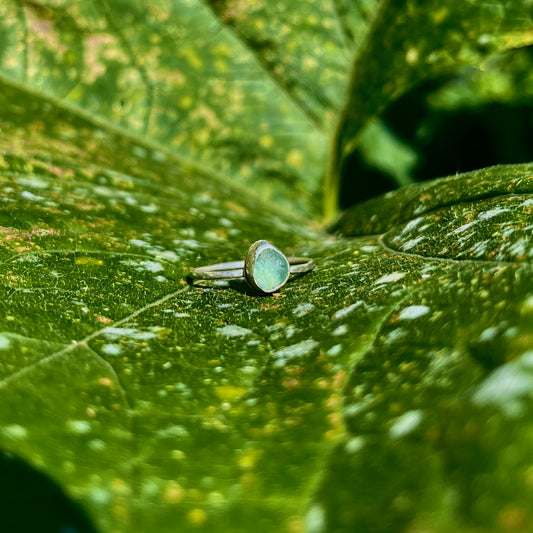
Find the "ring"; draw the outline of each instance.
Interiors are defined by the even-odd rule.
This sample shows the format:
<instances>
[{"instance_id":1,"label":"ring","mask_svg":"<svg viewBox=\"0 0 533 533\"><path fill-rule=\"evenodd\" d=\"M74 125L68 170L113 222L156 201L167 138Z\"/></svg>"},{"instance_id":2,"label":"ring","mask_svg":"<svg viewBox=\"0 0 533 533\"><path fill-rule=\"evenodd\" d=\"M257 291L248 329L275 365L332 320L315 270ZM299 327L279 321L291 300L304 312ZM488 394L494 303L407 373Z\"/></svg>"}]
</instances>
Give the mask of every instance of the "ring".
<instances>
[{"instance_id":1,"label":"ring","mask_svg":"<svg viewBox=\"0 0 533 533\"><path fill-rule=\"evenodd\" d=\"M189 277L193 280L211 280L244 278L251 287L264 294L270 294L275 292L283 286L288 280L290 275L310 272L315 266L314 262L308 258L300 257L287 257L278 249L266 240L260 240L255 242L249 247L244 261L225 262L193 269Z\"/></svg>"}]
</instances>

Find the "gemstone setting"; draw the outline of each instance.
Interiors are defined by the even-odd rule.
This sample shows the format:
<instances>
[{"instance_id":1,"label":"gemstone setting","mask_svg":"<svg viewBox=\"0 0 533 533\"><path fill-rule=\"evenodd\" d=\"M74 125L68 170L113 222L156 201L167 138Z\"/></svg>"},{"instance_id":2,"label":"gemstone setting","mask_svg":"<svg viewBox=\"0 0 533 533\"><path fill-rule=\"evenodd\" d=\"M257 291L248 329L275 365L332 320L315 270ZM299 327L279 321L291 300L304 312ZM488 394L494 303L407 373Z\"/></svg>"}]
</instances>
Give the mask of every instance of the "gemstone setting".
<instances>
[{"instance_id":1,"label":"gemstone setting","mask_svg":"<svg viewBox=\"0 0 533 533\"><path fill-rule=\"evenodd\" d=\"M264 240L260 240L252 244L248 250L245 260L244 274L247 281L253 288L263 293L268 294L275 292L285 284L289 277L289 262L283 253L270 243Z\"/></svg>"}]
</instances>

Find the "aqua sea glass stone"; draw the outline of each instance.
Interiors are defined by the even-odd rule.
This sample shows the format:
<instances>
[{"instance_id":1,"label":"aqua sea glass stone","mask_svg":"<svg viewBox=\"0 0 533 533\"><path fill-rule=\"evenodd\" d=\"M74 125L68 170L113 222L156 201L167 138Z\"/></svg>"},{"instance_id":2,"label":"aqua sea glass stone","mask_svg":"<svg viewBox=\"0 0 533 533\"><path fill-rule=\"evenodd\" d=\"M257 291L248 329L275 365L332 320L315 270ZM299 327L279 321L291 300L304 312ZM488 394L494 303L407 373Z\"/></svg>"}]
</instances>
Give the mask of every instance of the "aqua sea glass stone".
<instances>
[{"instance_id":1,"label":"aqua sea glass stone","mask_svg":"<svg viewBox=\"0 0 533 533\"><path fill-rule=\"evenodd\" d=\"M272 292L284 285L289 276L289 265L285 256L274 247L266 247L257 251L254 260L253 270L252 274L254 282L257 288L267 293Z\"/></svg>"},{"instance_id":2,"label":"aqua sea glass stone","mask_svg":"<svg viewBox=\"0 0 533 533\"><path fill-rule=\"evenodd\" d=\"M289 277L290 271L289 262L282 252L266 240L260 240L253 243L249 248L246 255L244 267L244 276L248 283L254 288L259 291L267 294L275 292L285 284Z\"/></svg>"}]
</instances>

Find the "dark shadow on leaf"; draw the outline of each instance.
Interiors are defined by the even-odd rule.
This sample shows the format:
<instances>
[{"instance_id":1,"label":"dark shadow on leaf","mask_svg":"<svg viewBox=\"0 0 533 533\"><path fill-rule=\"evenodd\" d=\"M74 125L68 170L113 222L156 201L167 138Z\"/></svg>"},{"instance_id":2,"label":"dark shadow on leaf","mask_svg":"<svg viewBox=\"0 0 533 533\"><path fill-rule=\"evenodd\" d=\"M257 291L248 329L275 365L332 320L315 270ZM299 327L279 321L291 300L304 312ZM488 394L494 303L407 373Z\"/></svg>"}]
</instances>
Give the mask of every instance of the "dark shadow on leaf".
<instances>
[{"instance_id":1,"label":"dark shadow on leaf","mask_svg":"<svg viewBox=\"0 0 533 533\"><path fill-rule=\"evenodd\" d=\"M278 293L270 294L263 294L248 285L248 283L243 279L217 280L199 280L189 276L186 279L190 286L208 291L219 290L232 290L244 295L254 297L271 297L276 295ZM305 276L307 273L302 273L292 274L288 282L289 284L300 278Z\"/></svg>"},{"instance_id":2,"label":"dark shadow on leaf","mask_svg":"<svg viewBox=\"0 0 533 533\"><path fill-rule=\"evenodd\" d=\"M466 104L457 104L456 108L436 108L430 104L431 96L454 80L462 80L461 76L467 77L468 71L462 70L457 73L431 80L416 87L390 105L381 118L387 129L399 140L418 154L418 162L409 177L414 181L424 181L502 164L524 163L533 160L533 146L530 140L533 135L533 101L526 95L519 101L501 102L497 101ZM397 187L392 176L366 163L364 155L358 149L346 159L343 167L339 199L340 207L344 209Z\"/></svg>"},{"instance_id":3,"label":"dark shadow on leaf","mask_svg":"<svg viewBox=\"0 0 533 533\"><path fill-rule=\"evenodd\" d=\"M20 459L0 451L0 504L1 530L6 532L29 533L98 533L78 504L69 499L56 483L46 476L31 467Z\"/></svg>"},{"instance_id":4,"label":"dark shadow on leaf","mask_svg":"<svg viewBox=\"0 0 533 533\"><path fill-rule=\"evenodd\" d=\"M262 294L250 287L244 279L218 280L201 280L195 279L188 275L187 282L193 287L208 291L225 291L232 290L244 295L256 297L269 296Z\"/></svg>"}]
</instances>

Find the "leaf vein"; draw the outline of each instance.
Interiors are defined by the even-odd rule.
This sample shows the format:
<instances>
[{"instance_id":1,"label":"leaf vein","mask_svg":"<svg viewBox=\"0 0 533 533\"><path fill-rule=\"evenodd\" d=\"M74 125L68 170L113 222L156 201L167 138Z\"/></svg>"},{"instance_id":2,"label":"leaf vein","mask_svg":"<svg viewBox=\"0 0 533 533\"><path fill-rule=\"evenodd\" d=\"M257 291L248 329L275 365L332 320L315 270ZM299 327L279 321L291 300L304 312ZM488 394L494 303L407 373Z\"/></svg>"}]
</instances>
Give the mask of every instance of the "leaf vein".
<instances>
[{"instance_id":1,"label":"leaf vein","mask_svg":"<svg viewBox=\"0 0 533 533\"><path fill-rule=\"evenodd\" d=\"M129 315L88 335L79 341L74 341L60 350L51 354L20 370L14 373L0 381L0 390L7 387L11 383L31 373L34 369L58 359L68 354L80 346L84 346L93 351L89 348L88 343L102 334L107 328L112 327L116 328L132 320L146 311L152 308L156 307L190 289L187 286L165 296L140 308ZM108 364L110 364L98 354L94 352L101 360Z\"/></svg>"}]
</instances>

